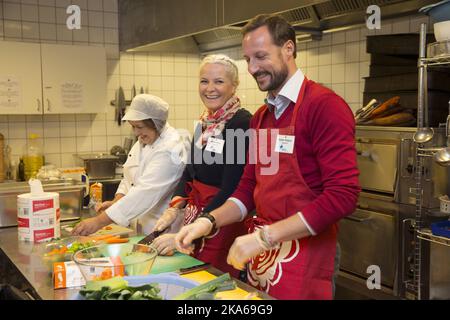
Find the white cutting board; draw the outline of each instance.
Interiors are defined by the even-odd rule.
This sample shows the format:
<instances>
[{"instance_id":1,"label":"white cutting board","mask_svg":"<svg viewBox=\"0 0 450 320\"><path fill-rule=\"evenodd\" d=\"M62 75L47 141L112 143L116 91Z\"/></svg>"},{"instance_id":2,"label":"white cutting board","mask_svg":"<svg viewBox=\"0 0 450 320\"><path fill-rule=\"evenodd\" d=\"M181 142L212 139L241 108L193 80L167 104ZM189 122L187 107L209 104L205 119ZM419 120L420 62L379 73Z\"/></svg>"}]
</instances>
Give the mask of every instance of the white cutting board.
<instances>
[{"instance_id":1,"label":"white cutting board","mask_svg":"<svg viewBox=\"0 0 450 320\"><path fill-rule=\"evenodd\" d=\"M125 235L130 236L134 231L133 229L127 228L113 223L103 228L92 234L91 235L91 236L110 235Z\"/></svg>"}]
</instances>

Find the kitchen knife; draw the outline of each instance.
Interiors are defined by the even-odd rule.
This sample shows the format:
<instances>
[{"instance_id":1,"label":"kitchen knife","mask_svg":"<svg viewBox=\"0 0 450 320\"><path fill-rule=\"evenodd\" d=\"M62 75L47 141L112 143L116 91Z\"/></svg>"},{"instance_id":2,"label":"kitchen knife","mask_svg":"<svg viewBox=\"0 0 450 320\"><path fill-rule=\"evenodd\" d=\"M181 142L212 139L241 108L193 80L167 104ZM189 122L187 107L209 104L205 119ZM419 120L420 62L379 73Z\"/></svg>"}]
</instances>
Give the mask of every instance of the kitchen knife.
<instances>
[{"instance_id":1,"label":"kitchen knife","mask_svg":"<svg viewBox=\"0 0 450 320\"><path fill-rule=\"evenodd\" d=\"M138 244L150 245L153 241L155 239L165 232L168 228L167 228L160 231L154 231L138 242Z\"/></svg>"},{"instance_id":2,"label":"kitchen knife","mask_svg":"<svg viewBox=\"0 0 450 320\"><path fill-rule=\"evenodd\" d=\"M118 98L118 102L117 106L118 112L119 113L117 121L118 121L118 125L120 126L122 121L121 120L124 115L126 106L126 104L124 92L122 87L119 87Z\"/></svg>"},{"instance_id":3,"label":"kitchen knife","mask_svg":"<svg viewBox=\"0 0 450 320\"><path fill-rule=\"evenodd\" d=\"M141 85L140 90L140 94L144 94L144 89Z\"/></svg>"},{"instance_id":4,"label":"kitchen knife","mask_svg":"<svg viewBox=\"0 0 450 320\"><path fill-rule=\"evenodd\" d=\"M181 268L178 270L176 272L181 275L195 272L207 269L209 268L211 264L209 263L204 263L202 264L186 268Z\"/></svg>"},{"instance_id":5,"label":"kitchen knife","mask_svg":"<svg viewBox=\"0 0 450 320\"><path fill-rule=\"evenodd\" d=\"M136 89L135 85L133 85L131 93L131 99L133 99L136 95Z\"/></svg>"}]
</instances>

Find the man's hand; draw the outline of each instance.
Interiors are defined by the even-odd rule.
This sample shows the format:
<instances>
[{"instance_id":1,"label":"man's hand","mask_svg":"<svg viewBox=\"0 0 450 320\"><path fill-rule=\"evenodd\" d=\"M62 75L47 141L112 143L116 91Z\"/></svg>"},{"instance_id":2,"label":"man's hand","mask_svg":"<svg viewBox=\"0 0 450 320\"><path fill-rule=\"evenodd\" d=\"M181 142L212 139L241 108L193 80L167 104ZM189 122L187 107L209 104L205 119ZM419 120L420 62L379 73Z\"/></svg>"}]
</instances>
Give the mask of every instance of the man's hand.
<instances>
[{"instance_id":1,"label":"man's hand","mask_svg":"<svg viewBox=\"0 0 450 320\"><path fill-rule=\"evenodd\" d=\"M105 226L113 222L104 211L102 213L95 217L83 220L75 226L71 233L73 235L89 235L95 232Z\"/></svg>"},{"instance_id":2,"label":"man's hand","mask_svg":"<svg viewBox=\"0 0 450 320\"><path fill-rule=\"evenodd\" d=\"M250 234L242 236L236 238L231 247L227 259L227 263L233 266L235 269L242 270L244 269L246 264L252 257L256 257L261 253L265 251L258 239L259 235L258 234L259 231L256 231Z\"/></svg>"},{"instance_id":3,"label":"man's hand","mask_svg":"<svg viewBox=\"0 0 450 320\"><path fill-rule=\"evenodd\" d=\"M157 250L160 255L165 255L170 256L174 254L175 246L175 233L167 233L158 237L152 242L152 246L154 246Z\"/></svg>"},{"instance_id":4,"label":"man's hand","mask_svg":"<svg viewBox=\"0 0 450 320\"><path fill-rule=\"evenodd\" d=\"M175 239L175 244L177 250L183 253L189 254L193 251L194 247L192 243L194 240L202 237L207 235L211 232L212 226L211 221L206 218L198 218L192 223L181 228L181 230L176 234Z\"/></svg>"}]
</instances>

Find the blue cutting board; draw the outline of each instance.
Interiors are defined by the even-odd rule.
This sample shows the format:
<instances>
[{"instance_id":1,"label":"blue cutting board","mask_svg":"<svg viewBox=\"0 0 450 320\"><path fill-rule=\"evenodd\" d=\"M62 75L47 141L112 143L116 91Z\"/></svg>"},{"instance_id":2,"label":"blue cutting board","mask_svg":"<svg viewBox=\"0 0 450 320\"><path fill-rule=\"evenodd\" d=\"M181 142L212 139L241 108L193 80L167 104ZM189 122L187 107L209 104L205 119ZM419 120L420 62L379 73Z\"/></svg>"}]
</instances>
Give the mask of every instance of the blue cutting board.
<instances>
[{"instance_id":1,"label":"blue cutting board","mask_svg":"<svg viewBox=\"0 0 450 320\"><path fill-rule=\"evenodd\" d=\"M168 272L175 272L181 268L187 268L202 264L203 262L183 253L176 252L173 256L157 256L157 257L153 265L150 274L156 274ZM141 236L137 236L135 237L131 237L130 240L131 243L136 243L145 237Z\"/></svg>"}]
</instances>

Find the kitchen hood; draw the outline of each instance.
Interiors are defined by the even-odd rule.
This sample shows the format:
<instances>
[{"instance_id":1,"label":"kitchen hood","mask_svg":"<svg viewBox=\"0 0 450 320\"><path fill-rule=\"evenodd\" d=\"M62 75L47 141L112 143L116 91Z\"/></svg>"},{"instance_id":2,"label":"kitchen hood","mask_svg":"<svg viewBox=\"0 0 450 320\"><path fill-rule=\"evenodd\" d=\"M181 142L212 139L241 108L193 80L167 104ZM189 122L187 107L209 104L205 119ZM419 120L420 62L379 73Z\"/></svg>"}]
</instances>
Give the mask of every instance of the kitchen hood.
<instances>
[{"instance_id":1,"label":"kitchen hood","mask_svg":"<svg viewBox=\"0 0 450 320\"><path fill-rule=\"evenodd\" d=\"M296 29L298 41L314 39L320 39L323 34L359 26L365 23L367 6L378 5L381 9L382 24L384 19L389 19L418 13L419 8L436 2L436 0L275 0L134 0L119 0L120 47L120 51L130 51L188 53L202 53L239 46L241 42L241 29L249 19L260 13L278 13L288 20Z\"/></svg>"}]
</instances>

